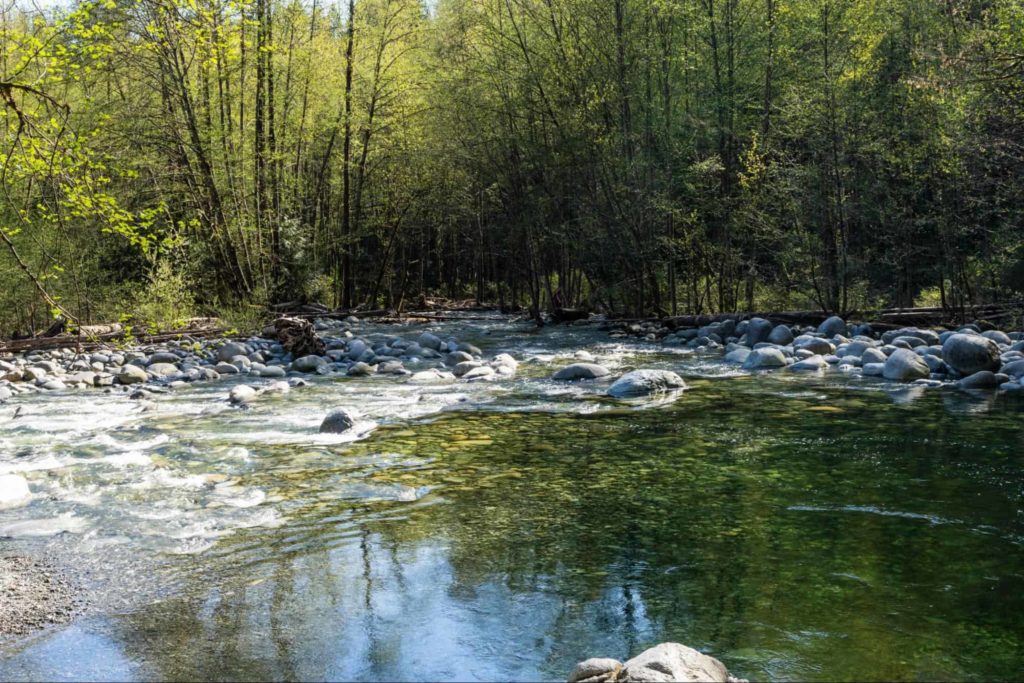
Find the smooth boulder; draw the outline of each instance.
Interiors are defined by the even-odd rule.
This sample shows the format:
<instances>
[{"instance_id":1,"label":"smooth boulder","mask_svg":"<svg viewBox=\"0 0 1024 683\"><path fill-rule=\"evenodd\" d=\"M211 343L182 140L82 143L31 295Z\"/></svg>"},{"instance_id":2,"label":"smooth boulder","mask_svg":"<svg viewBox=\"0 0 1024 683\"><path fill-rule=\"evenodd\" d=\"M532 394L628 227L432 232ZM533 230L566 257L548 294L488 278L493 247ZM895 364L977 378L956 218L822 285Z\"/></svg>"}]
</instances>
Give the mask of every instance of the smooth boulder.
<instances>
[{"instance_id":1,"label":"smooth boulder","mask_svg":"<svg viewBox=\"0 0 1024 683\"><path fill-rule=\"evenodd\" d=\"M329 433L338 434L346 432L355 425L355 418L352 413L344 409L337 409L328 414L321 423L319 430L320 433Z\"/></svg>"},{"instance_id":2,"label":"smooth boulder","mask_svg":"<svg viewBox=\"0 0 1024 683\"><path fill-rule=\"evenodd\" d=\"M820 324L816 331L828 338L831 338L840 335L846 336L847 332L847 324L840 316L831 316Z\"/></svg>"},{"instance_id":3,"label":"smooth boulder","mask_svg":"<svg viewBox=\"0 0 1024 683\"><path fill-rule=\"evenodd\" d=\"M749 370L756 369L763 369L783 367L787 365L786 357L779 348L769 347L764 347L752 350L743 363L742 367Z\"/></svg>"},{"instance_id":4,"label":"smooth boulder","mask_svg":"<svg viewBox=\"0 0 1024 683\"><path fill-rule=\"evenodd\" d=\"M793 342L794 336L791 329L785 325L778 325L770 333L767 340L770 343L782 346L788 345Z\"/></svg>"},{"instance_id":5,"label":"smooth boulder","mask_svg":"<svg viewBox=\"0 0 1024 683\"><path fill-rule=\"evenodd\" d=\"M889 357L884 364L883 375L886 379L905 382L926 378L930 375L930 368L919 355L907 349L897 349Z\"/></svg>"},{"instance_id":6,"label":"smooth boulder","mask_svg":"<svg viewBox=\"0 0 1024 683\"><path fill-rule=\"evenodd\" d=\"M595 379L609 375L610 371L606 368L600 365L593 363L575 363L561 369L552 375L552 379L558 381L570 381L588 379Z\"/></svg>"},{"instance_id":7,"label":"smooth boulder","mask_svg":"<svg viewBox=\"0 0 1024 683\"><path fill-rule=\"evenodd\" d=\"M685 381L675 373L665 370L657 370L643 369L630 372L622 376L611 385L606 393L610 396L619 398L624 397L639 396L664 391L686 388Z\"/></svg>"},{"instance_id":8,"label":"smooth boulder","mask_svg":"<svg viewBox=\"0 0 1024 683\"><path fill-rule=\"evenodd\" d=\"M747 346L754 347L756 344L767 341L774 327L771 322L762 318L754 318L750 319L746 327L746 336Z\"/></svg>"},{"instance_id":9,"label":"smooth boulder","mask_svg":"<svg viewBox=\"0 0 1024 683\"><path fill-rule=\"evenodd\" d=\"M947 365L962 375L967 376L986 370L995 372L999 369L1001 364L999 348L995 342L979 335L956 333L946 339L942 346L943 359Z\"/></svg>"}]
</instances>

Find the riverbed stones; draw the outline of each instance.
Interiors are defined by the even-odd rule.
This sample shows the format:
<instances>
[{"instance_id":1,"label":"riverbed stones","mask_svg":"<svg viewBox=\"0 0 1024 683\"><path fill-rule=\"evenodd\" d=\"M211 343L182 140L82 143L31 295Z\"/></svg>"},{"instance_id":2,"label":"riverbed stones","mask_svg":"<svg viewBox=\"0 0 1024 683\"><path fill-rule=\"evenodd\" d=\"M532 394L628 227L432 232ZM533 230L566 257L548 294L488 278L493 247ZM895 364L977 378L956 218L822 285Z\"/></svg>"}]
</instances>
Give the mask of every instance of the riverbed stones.
<instances>
[{"instance_id":1,"label":"riverbed stones","mask_svg":"<svg viewBox=\"0 0 1024 683\"><path fill-rule=\"evenodd\" d=\"M214 370L220 374L239 374L239 369L236 365L223 361L222 362L218 362L214 369Z\"/></svg>"},{"instance_id":2,"label":"riverbed stones","mask_svg":"<svg viewBox=\"0 0 1024 683\"><path fill-rule=\"evenodd\" d=\"M116 376L118 383L125 385L131 385L145 382L148 378L146 370L135 365L128 364L122 367Z\"/></svg>"},{"instance_id":3,"label":"riverbed stones","mask_svg":"<svg viewBox=\"0 0 1024 683\"><path fill-rule=\"evenodd\" d=\"M754 347L756 344L768 341L768 338L773 330L773 326L771 322L762 318L755 317L749 320L746 327L746 336L747 346Z\"/></svg>"},{"instance_id":4,"label":"riverbed stones","mask_svg":"<svg viewBox=\"0 0 1024 683\"><path fill-rule=\"evenodd\" d=\"M319 430L320 433L326 433L339 434L349 431L355 424L356 420L353 413L345 409L336 409L328 414L321 423Z\"/></svg>"},{"instance_id":5,"label":"riverbed stones","mask_svg":"<svg viewBox=\"0 0 1024 683\"><path fill-rule=\"evenodd\" d=\"M770 333L767 340L770 343L782 346L788 345L793 342L794 336L791 329L785 325L778 325Z\"/></svg>"},{"instance_id":6,"label":"riverbed stones","mask_svg":"<svg viewBox=\"0 0 1024 683\"><path fill-rule=\"evenodd\" d=\"M323 357L315 355L307 355L295 359L292 363L292 368L300 372L311 373L317 372L321 366L326 365L328 361Z\"/></svg>"},{"instance_id":7,"label":"riverbed stones","mask_svg":"<svg viewBox=\"0 0 1024 683\"><path fill-rule=\"evenodd\" d=\"M271 378L283 378L287 375L285 368L278 366L267 366L258 370L258 374L260 377Z\"/></svg>"},{"instance_id":8,"label":"riverbed stones","mask_svg":"<svg viewBox=\"0 0 1024 683\"><path fill-rule=\"evenodd\" d=\"M883 375L886 379L903 382L908 382L928 377L930 373L930 368L917 354L907 349L897 349L892 353L884 364Z\"/></svg>"},{"instance_id":9,"label":"riverbed stones","mask_svg":"<svg viewBox=\"0 0 1024 683\"><path fill-rule=\"evenodd\" d=\"M675 373L667 370L641 369L627 373L614 382L607 391L608 396L620 398L640 396L659 392L686 388L685 381Z\"/></svg>"},{"instance_id":10,"label":"riverbed stones","mask_svg":"<svg viewBox=\"0 0 1024 683\"><path fill-rule=\"evenodd\" d=\"M823 355L831 354L835 351L835 347L831 342L826 339L806 334L802 334L794 339L792 343L794 350L798 350L802 349L810 351L814 354Z\"/></svg>"},{"instance_id":11,"label":"riverbed stones","mask_svg":"<svg viewBox=\"0 0 1024 683\"><path fill-rule=\"evenodd\" d=\"M146 369L148 373L157 377L166 377L174 374L179 371L177 366L172 363L162 363L151 363Z\"/></svg>"},{"instance_id":12,"label":"riverbed stones","mask_svg":"<svg viewBox=\"0 0 1024 683\"><path fill-rule=\"evenodd\" d=\"M370 376L376 373L376 367L364 362L356 362L350 366L346 373L347 376L357 377Z\"/></svg>"},{"instance_id":13,"label":"riverbed stones","mask_svg":"<svg viewBox=\"0 0 1024 683\"><path fill-rule=\"evenodd\" d=\"M443 384L455 382L455 375L449 372L444 372L435 368L431 368L423 371L416 372L409 376L407 381L416 384Z\"/></svg>"},{"instance_id":14,"label":"riverbed stones","mask_svg":"<svg viewBox=\"0 0 1024 683\"><path fill-rule=\"evenodd\" d=\"M992 389L996 388L1010 380L1009 376L1001 373L997 374L987 370L983 370L966 377L957 382L957 386L962 389Z\"/></svg>"},{"instance_id":15,"label":"riverbed stones","mask_svg":"<svg viewBox=\"0 0 1024 683\"><path fill-rule=\"evenodd\" d=\"M846 322L840 316L832 316L823 321L816 330L827 338L831 338L840 335L845 336L848 330Z\"/></svg>"},{"instance_id":16,"label":"riverbed stones","mask_svg":"<svg viewBox=\"0 0 1024 683\"><path fill-rule=\"evenodd\" d=\"M559 370L552 375L552 379L558 381L569 381L594 379L606 376L610 374L609 370L603 366L593 363L574 363Z\"/></svg>"},{"instance_id":17,"label":"riverbed stones","mask_svg":"<svg viewBox=\"0 0 1024 683\"><path fill-rule=\"evenodd\" d=\"M887 358L886 354L878 348L866 348L861 355L861 362L863 366L870 363L880 363L884 364L886 362Z\"/></svg>"},{"instance_id":18,"label":"riverbed stones","mask_svg":"<svg viewBox=\"0 0 1024 683\"><path fill-rule=\"evenodd\" d=\"M740 346L729 351L724 357L724 361L729 363L742 365L746 361L752 351L745 347Z\"/></svg>"},{"instance_id":19,"label":"riverbed stones","mask_svg":"<svg viewBox=\"0 0 1024 683\"><path fill-rule=\"evenodd\" d=\"M236 342L227 342L217 350L217 361L228 362L233 358L240 355L245 355L248 353L248 349L244 344Z\"/></svg>"},{"instance_id":20,"label":"riverbed stones","mask_svg":"<svg viewBox=\"0 0 1024 683\"><path fill-rule=\"evenodd\" d=\"M753 350L747 357L742 366L746 370L767 369L787 366L787 361L785 356L779 348L773 347L761 347Z\"/></svg>"},{"instance_id":21,"label":"riverbed stones","mask_svg":"<svg viewBox=\"0 0 1024 683\"><path fill-rule=\"evenodd\" d=\"M805 358L794 363L787 368L791 371L798 372L819 372L824 370L828 365L824 357L819 355L814 355ZM853 359L858 362L860 359Z\"/></svg>"},{"instance_id":22,"label":"riverbed stones","mask_svg":"<svg viewBox=\"0 0 1024 683\"><path fill-rule=\"evenodd\" d=\"M461 376L464 381L481 381L493 379L496 376L496 372L494 368L486 366L481 366L470 370Z\"/></svg>"},{"instance_id":23,"label":"riverbed stones","mask_svg":"<svg viewBox=\"0 0 1024 683\"><path fill-rule=\"evenodd\" d=\"M947 365L963 376L968 376L984 370L993 371L998 370L1001 364L999 349L998 345L992 340L979 335L958 333L948 337L942 345L943 357Z\"/></svg>"},{"instance_id":24,"label":"riverbed stones","mask_svg":"<svg viewBox=\"0 0 1024 683\"><path fill-rule=\"evenodd\" d=\"M428 332L423 332L417 339L417 343L423 348L437 351L442 348L442 340L435 335Z\"/></svg>"}]
</instances>

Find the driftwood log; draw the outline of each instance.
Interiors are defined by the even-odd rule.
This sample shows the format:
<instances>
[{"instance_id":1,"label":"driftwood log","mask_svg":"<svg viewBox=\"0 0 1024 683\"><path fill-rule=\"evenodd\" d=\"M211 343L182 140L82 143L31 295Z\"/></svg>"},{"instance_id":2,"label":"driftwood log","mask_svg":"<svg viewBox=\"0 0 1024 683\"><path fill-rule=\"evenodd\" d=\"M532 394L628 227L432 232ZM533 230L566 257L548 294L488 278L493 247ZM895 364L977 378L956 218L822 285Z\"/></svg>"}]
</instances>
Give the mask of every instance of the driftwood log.
<instances>
[{"instance_id":1,"label":"driftwood log","mask_svg":"<svg viewBox=\"0 0 1024 683\"><path fill-rule=\"evenodd\" d=\"M309 320L293 317L280 317L273 324L274 335L281 344L285 351L291 353L296 358L309 355L323 356L326 352L325 345L316 334L314 327Z\"/></svg>"}]
</instances>

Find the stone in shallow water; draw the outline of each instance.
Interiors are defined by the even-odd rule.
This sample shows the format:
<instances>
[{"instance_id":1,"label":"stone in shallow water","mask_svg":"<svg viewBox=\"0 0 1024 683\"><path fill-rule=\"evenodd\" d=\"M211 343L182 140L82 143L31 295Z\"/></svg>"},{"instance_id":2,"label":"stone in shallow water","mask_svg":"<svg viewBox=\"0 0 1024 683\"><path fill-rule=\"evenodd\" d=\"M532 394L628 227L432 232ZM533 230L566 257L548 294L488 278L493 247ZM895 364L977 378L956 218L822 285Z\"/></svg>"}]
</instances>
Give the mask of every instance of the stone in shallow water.
<instances>
[{"instance_id":1,"label":"stone in shallow water","mask_svg":"<svg viewBox=\"0 0 1024 683\"><path fill-rule=\"evenodd\" d=\"M592 363L574 363L559 370L553 374L552 379L559 381L569 381L587 379L593 379L606 376L610 373L608 369L600 365Z\"/></svg>"},{"instance_id":2,"label":"stone in shallow water","mask_svg":"<svg viewBox=\"0 0 1024 683\"><path fill-rule=\"evenodd\" d=\"M338 434L346 432L354 426L355 422L355 418L352 413L345 409L337 409L328 414L322 422L318 432L323 433L333 433Z\"/></svg>"},{"instance_id":3,"label":"stone in shallow water","mask_svg":"<svg viewBox=\"0 0 1024 683\"><path fill-rule=\"evenodd\" d=\"M640 396L661 391L687 388L684 381L674 371L642 369L630 372L622 376L611 385L607 392L609 396L620 397Z\"/></svg>"},{"instance_id":4,"label":"stone in shallow water","mask_svg":"<svg viewBox=\"0 0 1024 683\"><path fill-rule=\"evenodd\" d=\"M883 375L886 379L898 381L910 381L928 377L930 373L930 368L918 355L907 349L896 349L883 365Z\"/></svg>"},{"instance_id":5,"label":"stone in shallow water","mask_svg":"<svg viewBox=\"0 0 1024 683\"><path fill-rule=\"evenodd\" d=\"M232 388L229 397L229 401L233 404L239 405L248 403L256 397L258 393L256 388L246 385L240 385Z\"/></svg>"},{"instance_id":6,"label":"stone in shallow water","mask_svg":"<svg viewBox=\"0 0 1024 683\"><path fill-rule=\"evenodd\" d=\"M763 369L768 368L783 367L787 364L785 356L779 348L769 347L762 347L754 350L749 354L743 364L743 369Z\"/></svg>"}]
</instances>

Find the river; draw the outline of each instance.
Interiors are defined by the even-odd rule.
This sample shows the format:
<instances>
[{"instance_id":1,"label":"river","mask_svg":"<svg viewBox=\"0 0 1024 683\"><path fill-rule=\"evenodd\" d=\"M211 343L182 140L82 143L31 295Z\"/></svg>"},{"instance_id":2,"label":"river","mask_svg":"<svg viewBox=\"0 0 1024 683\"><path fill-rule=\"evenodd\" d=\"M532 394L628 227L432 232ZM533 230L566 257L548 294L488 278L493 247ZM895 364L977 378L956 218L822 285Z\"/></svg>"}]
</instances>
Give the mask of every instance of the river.
<instances>
[{"instance_id":1,"label":"river","mask_svg":"<svg viewBox=\"0 0 1024 683\"><path fill-rule=\"evenodd\" d=\"M17 399L0 409L0 472L26 475L34 495L28 506L0 511L0 551L49 556L72 568L90 604L71 624L0 645L0 679L100 680L351 679L374 680L562 680L577 661L594 655L625 658L661 641L678 641L715 655L740 677L777 680L913 680L1018 678L1024 667L1024 402L1018 397L903 386L872 378L742 373L713 357L618 339L584 328L531 329L506 323L462 321L422 327L366 327L360 333L416 335L426 328L520 360L515 379L431 386L406 384L399 377L319 377L283 396L264 395L244 411L224 401L235 380L195 384L148 402L93 390ZM619 402L602 396L607 383L558 384L547 378L582 348L615 371L644 367L675 369L690 385L682 394L655 401ZM363 416L357 437L316 433L324 414L336 407L355 408Z\"/></svg>"}]
</instances>

